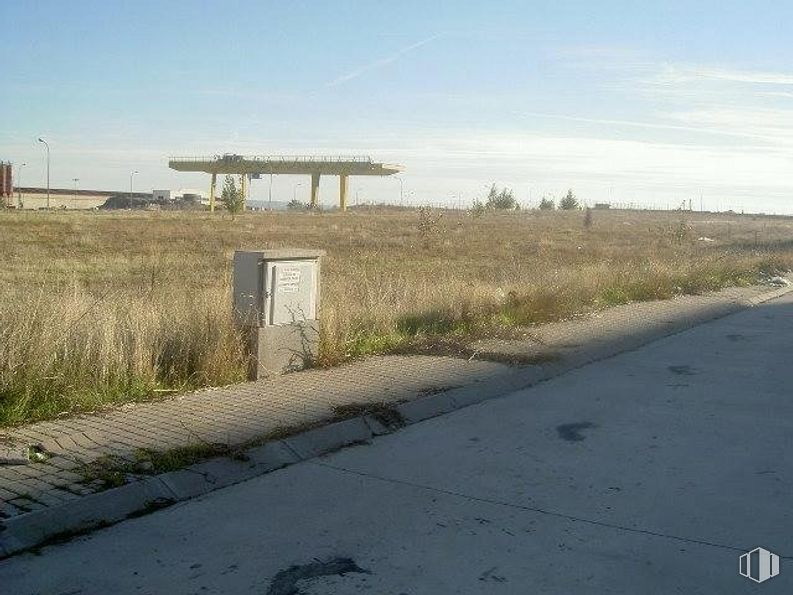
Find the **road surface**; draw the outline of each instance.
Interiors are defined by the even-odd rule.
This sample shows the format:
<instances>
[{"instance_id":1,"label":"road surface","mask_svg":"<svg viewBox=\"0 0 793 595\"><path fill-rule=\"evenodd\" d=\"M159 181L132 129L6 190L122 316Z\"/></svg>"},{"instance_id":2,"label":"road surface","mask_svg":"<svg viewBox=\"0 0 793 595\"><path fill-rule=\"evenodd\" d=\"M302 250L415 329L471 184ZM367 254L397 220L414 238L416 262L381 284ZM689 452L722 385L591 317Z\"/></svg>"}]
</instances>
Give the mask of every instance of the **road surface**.
<instances>
[{"instance_id":1,"label":"road surface","mask_svg":"<svg viewBox=\"0 0 793 595\"><path fill-rule=\"evenodd\" d=\"M788 296L583 368L537 386L424 422L311 462L299 464L73 541L0 562L0 594L250 593L259 595L372 593L376 594L687 593L793 593L793 398L793 297ZM760 545L781 556L781 574L760 585L738 575L738 555Z\"/></svg>"}]
</instances>

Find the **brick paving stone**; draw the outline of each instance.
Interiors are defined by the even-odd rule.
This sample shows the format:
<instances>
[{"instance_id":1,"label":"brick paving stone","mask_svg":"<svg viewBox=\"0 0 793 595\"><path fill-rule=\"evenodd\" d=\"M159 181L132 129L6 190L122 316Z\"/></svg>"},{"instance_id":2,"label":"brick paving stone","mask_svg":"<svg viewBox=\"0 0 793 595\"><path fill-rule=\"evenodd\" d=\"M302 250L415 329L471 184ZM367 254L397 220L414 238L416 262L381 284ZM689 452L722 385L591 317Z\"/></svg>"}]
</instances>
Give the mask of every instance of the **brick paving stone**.
<instances>
[{"instance_id":1,"label":"brick paving stone","mask_svg":"<svg viewBox=\"0 0 793 595\"><path fill-rule=\"evenodd\" d=\"M80 483L75 483L67 486L62 487L63 490L71 493L79 497L80 496L88 495L96 492L96 490L88 487Z\"/></svg>"},{"instance_id":2,"label":"brick paving stone","mask_svg":"<svg viewBox=\"0 0 793 595\"><path fill-rule=\"evenodd\" d=\"M54 486L48 482L44 481L40 479L32 478L26 478L26 479L16 482L18 485L23 486L28 489L22 493L29 493L31 494L35 492L44 491L45 492L52 489Z\"/></svg>"},{"instance_id":3,"label":"brick paving stone","mask_svg":"<svg viewBox=\"0 0 793 595\"><path fill-rule=\"evenodd\" d=\"M70 439L80 448L90 450L98 446L96 442L91 439L87 432L88 432L87 425L84 430L79 432L75 432L70 435Z\"/></svg>"},{"instance_id":4,"label":"brick paving stone","mask_svg":"<svg viewBox=\"0 0 793 595\"><path fill-rule=\"evenodd\" d=\"M21 479L32 477L36 477L41 474L38 469L38 465L30 464L32 465L19 465L15 466L14 471L16 476Z\"/></svg>"},{"instance_id":5,"label":"brick paving stone","mask_svg":"<svg viewBox=\"0 0 793 595\"><path fill-rule=\"evenodd\" d=\"M0 521L4 518L9 518L23 513L23 511L14 505L9 501L0 500Z\"/></svg>"},{"instance_id":6,"label":"brick paving stone","mask_svg":"<svg viewBox=\"0 0 793 595\"><path fill-rule=\"evenodd\" d=\"M38 503L44 505L45 507L56 506L64 503L69 500L74 499L74 495L71 495L55 487L50 487L49 489L36 491L31 493L30 497Z\"/></svg>"},{"instance_id":7,"label":"brick paving stone","mask_svg":"<svg viewBox=\"0 0 793 595\"><path fill-rule=\"evenodd\" d=\"M9 502L13 506L20 510L20 513L30 512L47 508L47 506L41 503L22 497L24 498L18 498Z\"/></svg>"},{"instance_id":8,"label":"brick paving stone","mask_svg":"<svg viewBox=\"0 0 793 595\"><path fill-rule=\"evenodd\" d=\"M72 458L67 456L56 456L47 460L47 464L58 470L71 471L81 466L81 464Z\"/></svg>"},{"instance_id":9,"label":"brick paving stone","mask_svg":"<svg viewBox=\"0 0 793 595\"><path fill-rule=\"evenodd\" d=\"M58 470L54 475L58 482L69 483L74 483L78 482L83 479L81 475L72 471Z\"/></svg>"},{"instance_id":10,"label":"brick paving stone","mask_svg":"<svg viewBox=\"0 0 793 595\"><path fill-rule=\"evenodd\" d=\"M79 499L82 495L71 492L68 488L68 485L56 486L58 488L46 494L51 495L58 499L61 503Z\"/></svg>"},{"instance_id":11,"label":"brick paving stone","mask_svg":"<svg viewBox=\"0 0 793 595\"><path fill-rule=\"evenodd\" d=\"M18 471L19 465L0 466L0 480L10 481L15 480L26 477L26 476Z\"/></svg>"},{"instance_id":12,"label":"brick paving stone","mask_svg":"<svg viewBox=\"0 0 793 595\"><path fill-rule=\"evenodd\" d=\"M0 501L7 501L13 498L17 497L18 494L7 489L0 487Z\"/></svg>"},{"instance_id":13,"label":"brick paving stone","mask_svg":"<svg viewBox=\"0 0 793 595\"><path fill-rule=\"evenodd\" d=\"M4 482L3 484L5 489L15 494L15 497L21 497L30 492L30 487L16 482ZM13 501L13 498L8 499Z\"/></svg>"}]
</instances>

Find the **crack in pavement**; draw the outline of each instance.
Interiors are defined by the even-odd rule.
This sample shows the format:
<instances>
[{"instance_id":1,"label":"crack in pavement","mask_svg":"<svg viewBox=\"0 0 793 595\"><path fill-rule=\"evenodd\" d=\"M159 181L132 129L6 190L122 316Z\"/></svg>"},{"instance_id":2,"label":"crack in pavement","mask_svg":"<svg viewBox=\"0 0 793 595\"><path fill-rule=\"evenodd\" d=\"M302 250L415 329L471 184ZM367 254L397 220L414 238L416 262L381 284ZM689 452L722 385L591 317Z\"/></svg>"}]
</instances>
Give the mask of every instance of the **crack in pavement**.
<instances>
[{"instance_id":1,"label":"crack in pavement","mask_svg":"<svg viewBox=\"0 0 793 595\"><path fill-rule=\"evenodd\" d=\"M557 511L524 505L490 498L480 497L455 491L401 479L382 476L317 461L306 461L307 463L335 471L388 483L405 486L464 499L475 502L510 508L544 515L574 522L578 522L619 531L667 539L744 553L753 547L724 544L696 538L691 538L645 529L627 526L565 513ZM779 559L793 559L793 555L779 555Z\"/></svg>"}]
</instances>

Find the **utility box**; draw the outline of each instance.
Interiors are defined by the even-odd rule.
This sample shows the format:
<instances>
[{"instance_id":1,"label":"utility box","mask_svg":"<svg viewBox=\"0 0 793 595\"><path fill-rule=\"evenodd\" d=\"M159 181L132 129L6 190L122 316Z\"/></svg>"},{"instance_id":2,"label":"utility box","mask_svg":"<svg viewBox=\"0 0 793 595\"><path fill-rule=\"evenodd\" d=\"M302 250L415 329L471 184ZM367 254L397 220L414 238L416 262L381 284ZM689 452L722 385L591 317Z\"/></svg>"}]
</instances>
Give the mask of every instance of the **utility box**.
<instances>
[{"instance_id":1,"label":"utility box","mask_svg":"<svg viewBox=\"0 0 793 595\"><path fill-rule=\"evenodd\" d=\"M319 336L320 260L325 251L297 249L277 249L256 251L236 251L234 255L234 314L238 325L243 328L249 342L250 364L249 375L253 379L305 367L317 355Z\"/></svg>"}]
</instances>

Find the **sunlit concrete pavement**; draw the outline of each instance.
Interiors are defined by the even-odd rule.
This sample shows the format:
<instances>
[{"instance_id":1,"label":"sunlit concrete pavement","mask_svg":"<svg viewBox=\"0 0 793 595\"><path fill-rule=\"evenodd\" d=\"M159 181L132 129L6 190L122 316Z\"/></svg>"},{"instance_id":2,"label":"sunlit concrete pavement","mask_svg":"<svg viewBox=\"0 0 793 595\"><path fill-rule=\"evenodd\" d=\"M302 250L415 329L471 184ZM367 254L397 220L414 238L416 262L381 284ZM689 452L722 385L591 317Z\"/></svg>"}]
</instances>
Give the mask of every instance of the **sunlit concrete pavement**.
<instances>
[{"instance_id":1,"label":"sunlit concrete pavement","mask_svg":"<svg viewBox=\"0 0 793 595\"><path fill-rule=\"evenodd\" d=\"M424 422L366 444L278 471L70 542L0 562L0 593L256 593L261 594L400 593L793 593L793 515L790 496L793 485L793 365L793 294L659 341L638 350L587 366L535 387ZM759 586L738 575L738 555L760 545L782 556L780 575Z\"/></svg>"}]
</instances>

